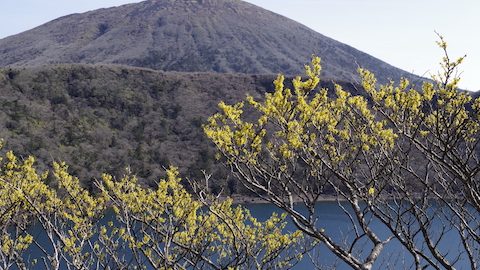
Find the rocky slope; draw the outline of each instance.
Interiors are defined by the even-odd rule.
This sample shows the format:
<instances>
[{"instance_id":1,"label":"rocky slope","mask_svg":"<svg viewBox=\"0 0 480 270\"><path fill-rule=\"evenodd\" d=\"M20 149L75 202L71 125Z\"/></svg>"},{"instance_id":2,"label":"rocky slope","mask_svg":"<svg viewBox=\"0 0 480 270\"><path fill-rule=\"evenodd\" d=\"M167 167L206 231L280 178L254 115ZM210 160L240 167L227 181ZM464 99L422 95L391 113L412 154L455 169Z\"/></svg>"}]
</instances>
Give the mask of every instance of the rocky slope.
<instances>
[{"instance_id":1,"label":"rocky slope","mask_svg":"<svg viewBox=\"0 0 480 270\"><path fill-rule=\"evenodd\" d=\"M402 76L411 77L414 81L418 78L351 47L320 34L294 21L251 4L238 0L150 0L143 2L62 17L26 32L0 40L0 66L26 66L65 63L110 63L152 68L157 70L178 71L265 74L276 74L280 72L293 75L300 73L312 54L320 55L323 60L324 76L337 80L353 81L357 78L356 71L358 66L366 67L377 74L382 82L390 78L397 80Z\"/></svg>"}]
</instances>

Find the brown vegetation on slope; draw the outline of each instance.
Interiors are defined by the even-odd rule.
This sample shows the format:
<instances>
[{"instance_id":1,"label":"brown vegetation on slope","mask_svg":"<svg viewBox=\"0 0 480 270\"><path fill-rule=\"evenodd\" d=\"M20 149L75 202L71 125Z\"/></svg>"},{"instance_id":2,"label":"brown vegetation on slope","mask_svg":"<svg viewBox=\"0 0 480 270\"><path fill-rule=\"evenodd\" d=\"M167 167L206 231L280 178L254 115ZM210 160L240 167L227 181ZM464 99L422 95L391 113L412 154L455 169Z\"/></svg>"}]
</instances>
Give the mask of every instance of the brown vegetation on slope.
<instances>
[{"instance_id":1,"label":"brown vegetation on slope","mask_svg":"<svg viewBox=\"0 0 480 270\"><path fill-rule=\"evenodd\" d=\"M38 68L0 69L0 124L0 137L5 139L6 147L25 157L31 154L47 165L53 161L65 161L71 165L72 173L87 182L107 171L121 177L128 165L140 177L151 183L159 178L164 167L173 164L183 169L183 173L195 177L201 177L201 168L214 173L213 189L217 191L224 186L228 192L237 192L239 187L228 178L226 170L216 164L214 157L215 151L204 135L201 126L217 109L217 105L220 100L232 103L244 98L247 92L257 97L272 89L274 76L244 75L237 74L161 72L152 70L118 66L61 65Z\"/></svg>"}]
</instances>

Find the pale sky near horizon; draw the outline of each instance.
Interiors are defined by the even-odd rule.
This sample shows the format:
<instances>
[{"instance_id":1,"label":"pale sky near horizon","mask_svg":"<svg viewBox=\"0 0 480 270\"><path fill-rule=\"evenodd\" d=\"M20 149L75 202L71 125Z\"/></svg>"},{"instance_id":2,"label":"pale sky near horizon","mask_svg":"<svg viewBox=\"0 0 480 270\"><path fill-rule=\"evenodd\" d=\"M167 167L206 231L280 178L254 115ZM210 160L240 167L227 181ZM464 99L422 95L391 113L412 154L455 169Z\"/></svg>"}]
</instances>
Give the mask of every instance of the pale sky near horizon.
<instances>
[{"instance_id":1,"label":"pale sky near horizon","mask_svg":"<svg viewBox=\"0 0 480 270\"><path fill-rule=\"evenodd\" d=\"M462 74L461 88L473 91L480 90L480 4L479 0L395 0L246 0L246 1L293 19L325 35L352 46L399 68L427 77L438 70L442 52L434 45L437 38L435 31L443 35L449 44L450 56L453 58L467 54L467 58L461 68ZM18 0L1 0L0 7L0 39L29 29L64 15L83 12L104 7L116 6L128 3L140 2L140 0Z\"/></svg>"}]
</instances>

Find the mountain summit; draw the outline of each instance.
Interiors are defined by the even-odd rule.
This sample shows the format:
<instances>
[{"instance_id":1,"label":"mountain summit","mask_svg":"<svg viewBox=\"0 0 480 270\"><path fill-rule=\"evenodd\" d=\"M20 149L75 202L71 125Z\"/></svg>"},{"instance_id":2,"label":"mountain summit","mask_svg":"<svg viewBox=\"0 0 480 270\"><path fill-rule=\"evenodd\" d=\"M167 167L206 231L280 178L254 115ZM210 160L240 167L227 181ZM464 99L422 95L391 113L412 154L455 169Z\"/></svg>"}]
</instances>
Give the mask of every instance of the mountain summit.
<instances>
[{"instance_id":1,"label":"mountain summit","mask_svg":"<svg viewBox=\"0 0 480 270\"><path fill-rule=\"evenodd\" d=\"M61 17L31 30L0 40L0 66L33 66L62 63L119 64L171 71L196 71L230 73L275 74L280 72L292 75L302 73L302 66L309 61L311 55L316 54L322 57L324 72L322 76L336 80L351 81L357 78L356 70L359 65L376 73L382 82L390 78L397 80L401 76L414 78L414 76L353 48L318 33L301 24L287 18L240 0L152 0L142 2Z\"/></svg>"}]
</instances>

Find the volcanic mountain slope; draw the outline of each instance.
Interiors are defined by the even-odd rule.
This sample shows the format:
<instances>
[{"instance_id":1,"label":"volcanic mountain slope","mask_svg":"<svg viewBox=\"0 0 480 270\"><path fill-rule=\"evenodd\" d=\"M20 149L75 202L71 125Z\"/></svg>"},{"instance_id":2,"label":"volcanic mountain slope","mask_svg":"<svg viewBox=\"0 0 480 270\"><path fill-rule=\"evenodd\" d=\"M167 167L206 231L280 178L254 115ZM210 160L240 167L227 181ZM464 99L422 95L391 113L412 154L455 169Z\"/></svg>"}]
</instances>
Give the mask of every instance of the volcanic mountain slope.
<instances>
[{"instance_id":1,"label":"volcanic mountain slope","mask_svg":"<svg viewBox=\"0 0 480 270\"><path fill-rule=\"evenodd\" d=\"M416 76L407 73L360 51L322 35L294 21L251 4L238 0L150 0L144 2L65 16L23 33L0 40L0 66L26 66L65 63L113 63L171 71L190 71L261 74L273 74L282 73L296 75L303 72L303 66L313 53L321 56L323 61L324 77L344 81L354 81L357 77L356 69L359 65L376 73L381 82L390 78L396 80L403 76L416 80Z\"/></svg>"}]
</instances>

